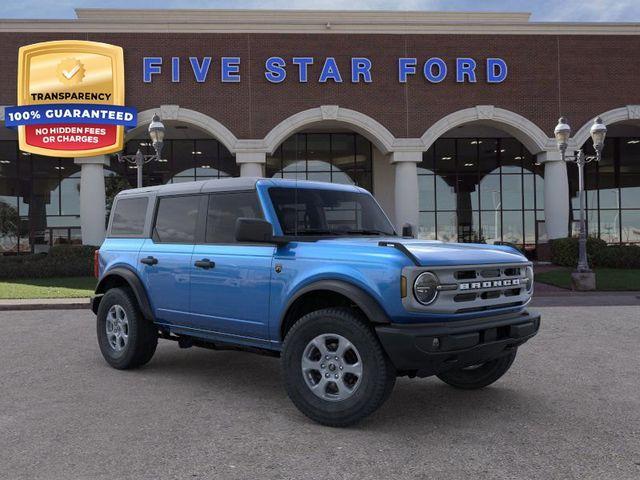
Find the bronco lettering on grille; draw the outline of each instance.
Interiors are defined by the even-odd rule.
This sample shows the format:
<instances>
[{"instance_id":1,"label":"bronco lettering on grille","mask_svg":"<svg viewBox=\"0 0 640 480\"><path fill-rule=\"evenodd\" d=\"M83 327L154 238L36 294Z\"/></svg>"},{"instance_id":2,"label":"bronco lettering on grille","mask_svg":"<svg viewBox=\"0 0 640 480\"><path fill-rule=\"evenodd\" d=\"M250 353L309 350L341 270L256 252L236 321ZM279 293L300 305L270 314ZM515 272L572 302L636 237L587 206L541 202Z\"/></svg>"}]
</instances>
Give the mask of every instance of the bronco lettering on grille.
<instances>
[{"instance_id":1,"label":"bronco lettering on grille","mask_svg":"<svg viewBox=\"0 0 640 480\"><path fill-rule=\"evenodd\" d=\"M479 282L475 282L459 283L459 290L475 290L480 289L501 287L514 286L520 286L520 279L515 279L510 279L487 281Z\"/></svg>"}]
</instances>

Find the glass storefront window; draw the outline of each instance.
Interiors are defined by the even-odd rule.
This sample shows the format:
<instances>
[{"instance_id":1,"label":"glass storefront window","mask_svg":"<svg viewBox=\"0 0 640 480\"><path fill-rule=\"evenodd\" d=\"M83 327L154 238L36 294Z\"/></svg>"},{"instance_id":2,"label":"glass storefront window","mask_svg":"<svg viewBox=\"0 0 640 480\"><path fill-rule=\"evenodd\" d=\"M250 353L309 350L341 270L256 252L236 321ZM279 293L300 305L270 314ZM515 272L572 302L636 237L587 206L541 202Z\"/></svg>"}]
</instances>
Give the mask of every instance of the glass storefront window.
<instances>
[{"instance_id":1,"label":"glass storefront window","mask_svg":"<svg viewBox=\"0 0 640 480\"><path fill-rule=\"evenodd\" d=\"M590 235L596 236L610 243L639 243L635 221L637 212L640 207L640 143L637 138L625 137L607 137L601 161L589 163L585 171L585 185L587 204L588 231ZM578 175L576 165L568 164L568 174L572 209L571 213L572 231L577 234L579 214ZM590 139L583 147L586 153L593 151Z\"/></svg>"},{"instance_id":2,"label":"glass storefront window","mask_svg":"<svg viewBox=\"0 0 640 480\"><path fill-rule=\"evenodd\" d=\"M621 214L621 219L622 241L625 243L640 243L640 210L623 210Z\"/></svg>"},{"instance_id":3,"label":"glass storefront window","mask_svg":"<svg viewBox=\"0 0 640 480\"><path fill-rule=\"evenodd\" d=\"M0 252L25 252L42 250L41 245L47 246L65 243L80 243L80 166L76 165L73 158L58 158L27 154L18 150L17 140L4 141L0 142ZM230 152L219 142L213 139L177 140L167 139L162 150L163 161L155 161L145 164L143 181L146 186L183 181L192 181L198 178L214 178L228 176L239 176L239 168ZM123 187L123 178L130 187L136 185L136 171L130 164L118 162L114 155L111 159L109 170L105 169L105 181L108 192L110 182L118 185L116 191ZM126 154L134 154L139 148L145 154L151 154L153 149L147 140L133 140L126 143L124 150Z\"/></svg>"},{"instance_id":4,"label":"glass storefront window","mask_svg":"<svg viewBox=\"0 0 640 480\"><path fill-rule=\"evenodd\" d=\"M371 191L373 186L372 173L372 145L366 138L354 133L300 133L289 137L272 155L267 156L266 169L266 176L291 179L308 180L357 185Z\"/></svg>"},{"instance_id":5,"label":"glass storefront window","mask_svg":"<svg viewBox=\"0 0 640 480\"><path fill-rule=\"evenodd\" d=\"M446 242L456 242L458 239L457 232L458 232L456 212L439 212L436 214L437 228L436 226L437 234L437 238Z\"/></svg>"},{"instance_id":6,"label":"glass storefront window","mask_svg":"<svg viewBox=\"0 0 640 480\"><path fill-rule=\"evenodd\" d=\"M543 208L543 184L542 169L534 164L534 158L518 140L510 138L440 138L423 156L423 160L418 167L420 223L418 230L419 238L436 238L440 240L449 241L493 243L505 241L529 248L537 244L537 228L536 218Z\"/></svg>"}]
</instances>

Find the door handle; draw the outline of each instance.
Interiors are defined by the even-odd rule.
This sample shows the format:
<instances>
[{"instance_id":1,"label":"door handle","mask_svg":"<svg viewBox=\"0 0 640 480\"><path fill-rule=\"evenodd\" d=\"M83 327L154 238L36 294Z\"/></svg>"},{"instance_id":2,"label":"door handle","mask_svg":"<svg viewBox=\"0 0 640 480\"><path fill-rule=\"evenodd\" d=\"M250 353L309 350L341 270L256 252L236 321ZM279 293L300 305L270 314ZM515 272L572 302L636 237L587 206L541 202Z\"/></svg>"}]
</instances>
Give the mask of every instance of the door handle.
<instances>
[{"instance_id":1,"label":"door handle","mask_svg":"<svg viewBox=\"0 0 640 480\"><path fill-rule=\"evenodd\" d=\"M158 263L158 259L154 257L150 256L148 256L148 257L140 259L140 262L144 264L152 266L152 265L156 265Z\"/></svg>"},{"instance_id":2,"label":"door handle","mask_svg":"<svg viewBox=\"0 0 640 480\"><path fill-rule=\"evenodd\" d=\"M206 269L210 269L215 267L215 262L211 261L210 260L205 258L206 259L199 260L194 263L195 267L200 268Z\"/></svg>"}]
</instances>

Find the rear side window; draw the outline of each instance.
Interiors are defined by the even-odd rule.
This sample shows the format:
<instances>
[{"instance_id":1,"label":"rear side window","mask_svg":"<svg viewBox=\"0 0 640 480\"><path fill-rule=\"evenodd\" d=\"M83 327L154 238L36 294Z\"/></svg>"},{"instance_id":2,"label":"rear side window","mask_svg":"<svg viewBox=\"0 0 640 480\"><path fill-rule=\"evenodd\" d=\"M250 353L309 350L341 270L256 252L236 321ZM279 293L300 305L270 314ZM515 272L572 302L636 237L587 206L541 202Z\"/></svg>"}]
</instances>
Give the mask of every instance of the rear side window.
<instances>
[{"instance_id":1,"label":"rear side window","mask_svg":"<svg viewBox=\"0 0 640 480\"><path fill-rule=\"evenodd\" d=\"M118 235L133 236L143 234L148 201L148 197L139 197L135 198L129 198L119 199L115 206L111 228L111 235L118 236Z\"/></svg>"},{"instance_id":2,"label":"rear side window","mask_svg":"<svg viewBox=\"0 0 640 480\"><path fill-rule=\"evenodd\" d=\"M194 195L189 196L165 197L159 199L153 236L154 241L162 243L194 243L195 241L197 219L200 200L200 196Z\"/></svg>"},{"instance_id":3,"label":"rear side window","mask_svg":"<svg viewBox=\"0 0 640 480\"><path fill-rule=\"evenodd\" d=\"M235 243L235 230L236 220L241 217L250 218L263 218L262 211L255 191L250 192L238 192L214 194L209 197L206 228L206 243Z\"/></svg>"}]
</instances>

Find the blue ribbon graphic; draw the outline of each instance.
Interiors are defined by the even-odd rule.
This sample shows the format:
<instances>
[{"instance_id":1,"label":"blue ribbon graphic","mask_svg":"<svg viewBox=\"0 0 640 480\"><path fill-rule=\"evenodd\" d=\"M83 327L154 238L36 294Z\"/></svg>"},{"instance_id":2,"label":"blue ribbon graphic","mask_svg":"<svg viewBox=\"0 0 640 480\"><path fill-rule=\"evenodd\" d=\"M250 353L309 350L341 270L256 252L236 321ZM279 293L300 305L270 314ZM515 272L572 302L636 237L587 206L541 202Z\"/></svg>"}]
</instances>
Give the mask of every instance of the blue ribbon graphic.
<instances>
[{"instance_id":1,"label":"blue ribbon graphic","mask_svg":"<svg viewBox=\"0 0 640 480\"><path fill-rule=\"evenodd\" d=\"M5 126L14 128L19 126L28 125L63 124L97 124L120 125L131 128L137 127L137 112L136 108L114 105L86 104L44 104L40 105L14 106L5 108Z\"/></svg>"}]
</instances>

